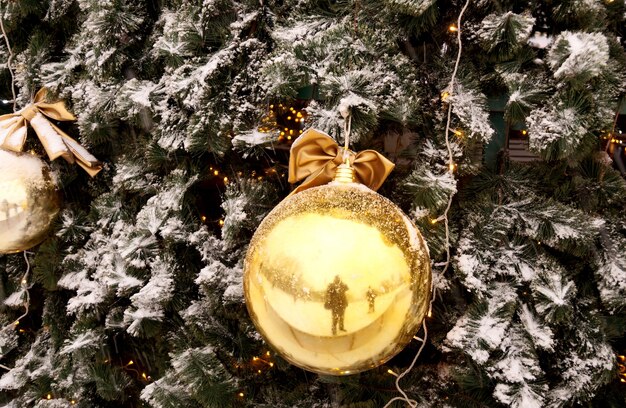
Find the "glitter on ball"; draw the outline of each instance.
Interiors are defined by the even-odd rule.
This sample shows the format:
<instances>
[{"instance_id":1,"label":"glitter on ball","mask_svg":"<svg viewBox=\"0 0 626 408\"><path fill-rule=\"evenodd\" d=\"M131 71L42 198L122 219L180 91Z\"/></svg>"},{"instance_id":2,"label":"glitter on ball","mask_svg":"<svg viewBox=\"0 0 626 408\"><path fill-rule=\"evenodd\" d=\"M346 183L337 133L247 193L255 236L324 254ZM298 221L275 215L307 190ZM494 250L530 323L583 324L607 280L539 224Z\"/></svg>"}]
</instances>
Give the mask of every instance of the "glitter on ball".
<instances>
[{"instance_id":1,"label":"glitter on ball","mask_svg":"<svg viewBox=\"0 0 626 408\"><path fill-rule=\"evenodd\" d=\"M333 183L308 189L286 198L262 222L253 238L245 261L244 284L247 307L257 328L269 344L289 362L307 370L323 374L342 375L354 374L384 364L409 343L419 328L428 310L431 291L431 275L428 249L419 231L400 209L387 199L359 183Z\"/></svg>"}]
</instances>

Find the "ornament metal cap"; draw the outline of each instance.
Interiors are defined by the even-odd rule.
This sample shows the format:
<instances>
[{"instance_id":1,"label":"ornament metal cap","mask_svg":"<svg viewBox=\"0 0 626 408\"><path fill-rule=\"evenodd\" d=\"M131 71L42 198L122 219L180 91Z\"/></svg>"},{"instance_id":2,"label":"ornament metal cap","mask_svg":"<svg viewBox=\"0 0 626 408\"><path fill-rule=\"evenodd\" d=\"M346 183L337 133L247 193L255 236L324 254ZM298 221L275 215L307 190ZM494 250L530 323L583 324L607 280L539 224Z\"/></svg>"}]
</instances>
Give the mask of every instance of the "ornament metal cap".
<instances>
[{"instance_id":1,"label":"ornament metal cap","mask_svg":"<svg viewBox=\"0 0 626 408\"><path fill-rule=\"evenodd\" d=\"M338 166L336 172L335 176L333 180L334 181L342 183L353 183L355 180L355 172L354 168L350 165L349 158L346 158L344 163Z\"/></svg>"}]
</instances>

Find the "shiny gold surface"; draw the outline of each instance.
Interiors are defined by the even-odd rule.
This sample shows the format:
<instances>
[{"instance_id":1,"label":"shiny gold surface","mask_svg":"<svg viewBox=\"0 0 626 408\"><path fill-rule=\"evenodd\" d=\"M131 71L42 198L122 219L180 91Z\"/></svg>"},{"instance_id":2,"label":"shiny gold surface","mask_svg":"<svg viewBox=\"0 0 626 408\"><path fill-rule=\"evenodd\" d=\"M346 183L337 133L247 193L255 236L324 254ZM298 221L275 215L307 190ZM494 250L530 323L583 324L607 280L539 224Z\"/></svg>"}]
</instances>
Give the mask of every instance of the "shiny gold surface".
<instances>
[{"instance_id":1,"label":"shiny gold surface","mask_svg":"<svg viewBox=\"0 0 626 408\"><path fill-rule=\"evenodd\" d=\"M415 226L393 203L364 186L353 183L333 183L300 192L285 199L263 221L252 240L245 262L244 285L247 307L256 326L267 342L291 363L308 370L324 374L341 375L357 373L384 363L400 351L416 333L427 311L430 294L431 271L427 246Z\"/></svg>"},{"instance_id":2,"label":"shiny gold surface","mask_svg":"<svg viewBox=\"0 0 626 408\"><path fill-rule=\"evenodd\" d=\"M59 211L60 201L56 184L49 167L37 157L27 154L19 154L0 150L0 254L12 253L26 250L40 243L45 237L52 222Z\"/></svg>"}]
</instances>

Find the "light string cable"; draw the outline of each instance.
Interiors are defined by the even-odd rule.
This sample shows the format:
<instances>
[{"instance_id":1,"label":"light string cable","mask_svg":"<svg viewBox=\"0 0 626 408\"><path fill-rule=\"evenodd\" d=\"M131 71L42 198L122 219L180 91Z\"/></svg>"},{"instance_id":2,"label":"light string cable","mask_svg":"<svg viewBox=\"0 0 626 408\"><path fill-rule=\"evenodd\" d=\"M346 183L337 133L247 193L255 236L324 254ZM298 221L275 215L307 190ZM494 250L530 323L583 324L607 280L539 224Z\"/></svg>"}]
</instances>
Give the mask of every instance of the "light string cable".
<instances>
[{"instance_id":1,"label":"light string cable","mask_svg":"<svg viewBox=\"0 0 626 408\"><path fill-rule=\"evenodd\" d=\"M28 257L29 251L24 251L23 253L27 268L20 281L21 289L24 293L25 298L23 303L24 309L24 313L10 324L1 329L2 332L11 329L20 324L20 320L28 315L30 306L30 298L28 281L31 267ZM17 102L15 86L15 78L12 66L12 61L14 56L4 25L3 16L0 16L0 27L8 52L7 67L11 76L11 87L13 99L12 101L2 101L6 103L12 102L14 113L16 110L16 104ZM12 369L4 365L0 364L0 368L10 370Z\"/></svg>"},{"instance_id":2,"label":"light string cable","mask_svg":"<svg viewBox=\"0 0 626 408\"><path fill-rule=\"evenodd\" d=\"M383 408L387 408L396 401L403 401L407 403L409 407L416 408L418 404L416 400L410 399L400 385L400 380L410 372L414 367L425 346L428 336L428 330L425 318L422 324L424 334L423 338L415 336L414 339L420 341L421 345L416 354L409 367L399 374L395 374L390 370L389 372L396 377L395 385L397 390L401 395L390 400ZM462 18L471 0L466 0L464 5L459 14L457 21L457 35L458 51L452 75L448 87L448 92L451 97L454 93L454 87L462 53L461 26ZM443 214L437 218L437 221L444 221L445 235L446 261L442 264L436 266L443 266L441 274L443 276L449 267L451 258L450 253L450 237L448 215L455 194L453 191L449 197L447 205ZM454 169L454 158L449 138L452 108L452 102L449 98L448 106L447 119L445 133L445 140L448 153L449 167L449 172L453 175ZM428 313L429 318L432 314L432 308L436 295L436 289L432 280L431 283L431 296Z\"/></svg>"},{"instance_id":3,"label":"light string cable","mask_svg":"<svg viewBox=\"0 0 626 408\"><path fill-rule=\"evenodd\" d=\"M22 277L20 282L21 288L24 293L25 298L23 303L24 311L22 315L20 316L10 324L2 328L2 332L13 328L19 325L21 319L27 316L29 312L30 302L30 298L28 280L30 272L31 266L28 257L29 251L23 251L24 258L26 263L27 267L26 271ZM11 368L4 365L0 364L0 368L7 370L11 370ZM1 354L0 358L2 358Z\"/></svg>"},{"instance_id":4,"label":"light string cable","mask_svg":"<svg viewBox=\"0 0 626 408\"><path fill-rule=\"evenodd\" d=\"M0 28L8 51L7 68L9 71L11 78L12 101L8 101L4 100L3 103L7 103L12 102L14 113L16 110L16 104L17 102L15 86L15 79L13 70L12 65L12 61L14 57L7 34L6 33L3 20L3 16L0 15Z\"/></svg>"}]
</instances>

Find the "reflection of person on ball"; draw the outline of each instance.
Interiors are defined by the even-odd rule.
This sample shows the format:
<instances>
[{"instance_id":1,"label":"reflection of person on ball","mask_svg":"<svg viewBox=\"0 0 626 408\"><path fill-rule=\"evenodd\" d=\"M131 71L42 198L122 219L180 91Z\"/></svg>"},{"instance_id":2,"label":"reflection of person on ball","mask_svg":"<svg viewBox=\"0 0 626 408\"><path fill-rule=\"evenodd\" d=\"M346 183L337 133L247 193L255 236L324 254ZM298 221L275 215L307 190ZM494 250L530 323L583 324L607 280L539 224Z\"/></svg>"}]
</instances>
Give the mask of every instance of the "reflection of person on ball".
<instances>
[{"instance_id":1,"label":"reflection of person on ball","mask_svg":"<svg viewBox=\"0 0 626 408\"><path fill-rule=\"evenodd\" d=\"M369 306L369 310L368 313L373 313L375 310L375 300L377 296L376 292L369 285L368 290L366 293L366 297L368 301Z\"/></svg>"},{"instance_id":2,"label":"reflection of person on ball","mask_svg":"<svg viewBox=\"0 0 626 408\"><path fill-rule=\"evenodd\" d=\"M349 290L346 284L343 283L338 275L336 275L332 283L328 287L326 292L325 307L331 310L332 314L332 332L335 336L337 331L337 326L339 326L339 330L346 331L344 328L344 317L347 306L347 299L346 292Z\"/></svg>"}]
</instances>

